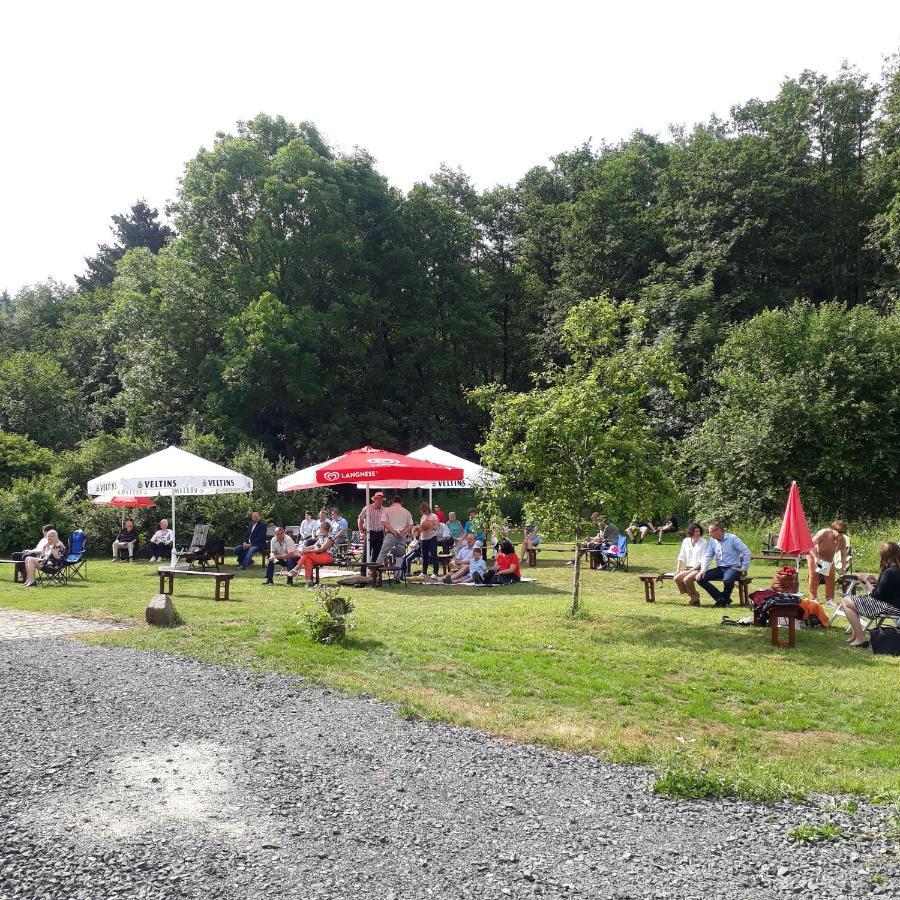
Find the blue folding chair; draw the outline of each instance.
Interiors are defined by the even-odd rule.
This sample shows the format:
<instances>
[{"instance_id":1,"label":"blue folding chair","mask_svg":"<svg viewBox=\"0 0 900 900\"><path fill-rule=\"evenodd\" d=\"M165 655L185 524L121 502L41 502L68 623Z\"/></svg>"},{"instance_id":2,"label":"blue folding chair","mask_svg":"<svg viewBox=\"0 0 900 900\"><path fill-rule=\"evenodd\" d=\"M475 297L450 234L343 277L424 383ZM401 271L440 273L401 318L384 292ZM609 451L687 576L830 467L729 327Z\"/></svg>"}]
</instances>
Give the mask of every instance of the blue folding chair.
<instances>
[{"instance_id":1,"label":"blue folding chair","mask_svg":"<svg viewBox=\"0 0 900 900\"><path fill-rule=\"evenodd\" d=\"M606 552L606 556L614 568L626 572L628 571L628 538L626 534L622 533L619 537L619 542L617 546L612 546Z\"/></svg>"},{"instance_id":2,"label":"blue folding chair","mask_svg":"<svg viewBox=\"0 0 900 900\"><path fill-rule=\"evenodd\" d=\"M86 573L86 542L84 530L78 529L72 533L69 544L69 552L66 558L65 565L61 571L64 584L73 579L87 580Z\"/></svg>"}]
</instances>

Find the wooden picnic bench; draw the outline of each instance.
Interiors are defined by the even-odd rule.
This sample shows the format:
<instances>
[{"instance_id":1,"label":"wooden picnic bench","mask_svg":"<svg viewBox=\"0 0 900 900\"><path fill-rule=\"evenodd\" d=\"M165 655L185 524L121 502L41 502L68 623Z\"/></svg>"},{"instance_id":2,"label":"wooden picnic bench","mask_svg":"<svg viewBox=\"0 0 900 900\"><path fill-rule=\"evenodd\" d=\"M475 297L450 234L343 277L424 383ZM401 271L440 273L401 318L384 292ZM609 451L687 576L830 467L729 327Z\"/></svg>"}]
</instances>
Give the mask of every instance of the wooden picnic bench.
<instances>
[{"instance_id":1,"label":"wooden picnic bench","mask_svg":"<svg viewBox=\"0 0 900 900\"><path fill-rule=\"evenodd\" d=\"M0 559L0 563L8 563L13 565L13 579L14 583L24 582L26 575L25 562L22 560Z\"/></svg>"},{"instance_id":2,"label":"wooden picnic bench","mask_svg":"<svg viewBox=\"0 0 900 900\"><path fill-rule=\"evenodd\" d=\"M767 561L777 563L793 564L796 568L798 561L798 556L779 555L769 554L763 555L751 555L751 561Z\"/></svg>"},{"instance_id":3,"label":"wooden picnic bench","mask_svg":"<svg viewBox=\"0 0 900 900\"><path fill-rule=\"evenodd\" d=\"M157 569L159 576L159 593L174 594L174 577L215 578L215 601L229 601L229 588L230 582L234 577L234 573L210 572L166 567ZM221 595L221 587L224 583L224 596ZM166 590L166 580L168 580L168 589Z\"/></svg>"},{"instance_id":4,"label":"wooden picnic bench","mask_svg":"<svg viewBox=\"0 0 900 900\"><path fill-rule=\"evenodd\" d=\"M674 580L674 575L670 573L662 573L653 575L642 575L638 576L644 586L645 601L652 604L656 599L655 594L656 584L661 583L666 580ZM736 583L738 587L739 601L739 606L749 606L749 592L748 587L753 581L753 577L741 577Z\"/></svg>"}]
</instances>

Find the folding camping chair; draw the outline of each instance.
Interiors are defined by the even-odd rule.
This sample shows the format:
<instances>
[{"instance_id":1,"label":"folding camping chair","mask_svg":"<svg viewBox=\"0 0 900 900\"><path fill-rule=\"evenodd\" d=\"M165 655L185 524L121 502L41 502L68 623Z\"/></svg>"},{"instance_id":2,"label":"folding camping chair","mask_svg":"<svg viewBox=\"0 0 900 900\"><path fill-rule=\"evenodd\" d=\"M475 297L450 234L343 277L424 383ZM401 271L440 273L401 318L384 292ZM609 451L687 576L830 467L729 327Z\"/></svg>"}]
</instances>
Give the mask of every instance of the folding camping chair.
<instances>
[{"instance_id":1,"label":"folding camping chair","mask_svg":"<svg viewBox=\"0 0 900 900\"><path fill-rule=\"evenodd\" d=\"M210 527L209 524L196 524L191 541L189 546L176 547L174 552L175 556L175 567L177 567L181 558L190 554L196 554L202 551L206 544Z\"/></svg>"},{"instance_id":2,"label":"folding camping chair","mask_svg":"<svg viewBox=\"0 0 900 900\"><path fill-rule=\"evenodd\" d=\"M37 569L36 578L39 583L66 585L71 578L79 578L86 581L85 536L83 530L77 529L71 536L68 553L62 566L58 571L46 573Z\"/></svg>"},{"instance_id":3,"label":"folding camping chair","mask_svg":"<svg viewBox=\"0 0 900 900\"><path fill-rule=\"evenodd\" d=\"M606 555L613 569L628 572L628 537L624 532L619 535L619 542L617 546L612 546L606 551Z\"/></svg>"}]
</instances>

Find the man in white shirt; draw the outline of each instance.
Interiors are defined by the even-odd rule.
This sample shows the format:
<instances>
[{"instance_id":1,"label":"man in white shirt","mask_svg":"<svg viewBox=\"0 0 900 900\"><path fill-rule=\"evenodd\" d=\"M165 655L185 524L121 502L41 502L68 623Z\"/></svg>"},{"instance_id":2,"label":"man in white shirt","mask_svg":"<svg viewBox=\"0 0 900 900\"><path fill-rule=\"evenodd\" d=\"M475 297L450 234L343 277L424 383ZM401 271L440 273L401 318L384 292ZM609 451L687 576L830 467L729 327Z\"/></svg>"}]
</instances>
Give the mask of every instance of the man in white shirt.
<instances>
[{"instance_id":1,"label":"man in white shirt","mask_svg":"<svg viewBox=\"0 0 900 900\"><path fill-rule=\"evenodd\" d=\"M270 552L263 585L272 585L276 562L280 563L283 568L293 569L301 559L301 555L297 550L294 540L286 534L283 526L278 526L270 542ZM293 579L289 576L287 580L287 584L293 584Z\"/></svg>"},{"instance_id":2,"label":"man in white shirt","mask_svg":"<svg viewBox=\"0 0 900 900\"><path fill-rule=\"evenodd\" d=\"M480 549L474 532L471 532L466 535L465 543L458 549L454 558L450 563L450 567L451 573L464 573L468 571L469 564L473 557L473 552L476 548Z\"/></svg>"},{"instance_id":3,"label":"man in white shirt","mask_svg":"<svg viewBox=\"0 0 900 900\"><path fill-rule=\"evenodd\" d=\"M393 553L395 560L400 559L405 550L407 536L413 529L413 519L408 510L402 506L401 497L395 495L390 506L382 510L381 518L384 534L384 539L376 561L383 565L388 555Z\"/></svg>"},{"instance_id":4,"label":"man in white shirt","mask_svg":"<svg viewBox=\"0 0 900 900\"><path fill-rule=\"evenodd\" d=\"M168 526L168 521L164 519L159 521L159 528L152 536L149 543L150 561L167 560L170 558L174 542L174 534Z\"/></svg>"},{"instance_id":5,"label":"man in white shirt","mask_svg":"<svg viewBox=\"0 0 900 900\"><path fill-rule=\"evenodd\" d=\"M44 525L42 528L42 537L34 549L13 552L10 557L14 560L19 561L31 556L41 556L45 547L47 544L47 540L46 536L49 531L55 530L53 525Z\"/></svg>"}]
</instances>

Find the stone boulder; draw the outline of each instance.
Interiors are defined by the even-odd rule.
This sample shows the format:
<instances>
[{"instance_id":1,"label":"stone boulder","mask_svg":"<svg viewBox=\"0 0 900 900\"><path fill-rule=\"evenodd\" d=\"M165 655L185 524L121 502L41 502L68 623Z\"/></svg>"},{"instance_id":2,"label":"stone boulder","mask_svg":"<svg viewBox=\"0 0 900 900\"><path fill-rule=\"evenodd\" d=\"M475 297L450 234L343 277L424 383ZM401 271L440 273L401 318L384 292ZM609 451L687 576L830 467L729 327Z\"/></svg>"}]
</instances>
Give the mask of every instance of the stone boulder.
<instances>
[{"instance_id":1,"label":"stone boulder","mask_svg":"<svg viewBox=\"0 0 900 900\"><path fill-rule=\"evenodd\" d=\"M168 594L161 593L152 597L147 607L145 615L148 624L163 627L172 627L180 622L180 618L176 611Z\"/></svg>"}]
</instances>

